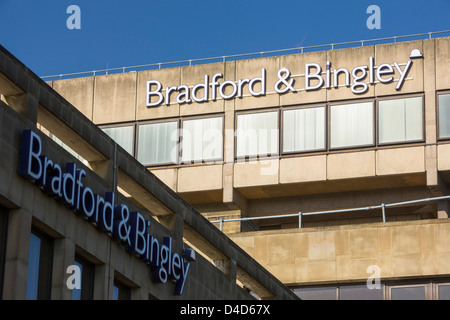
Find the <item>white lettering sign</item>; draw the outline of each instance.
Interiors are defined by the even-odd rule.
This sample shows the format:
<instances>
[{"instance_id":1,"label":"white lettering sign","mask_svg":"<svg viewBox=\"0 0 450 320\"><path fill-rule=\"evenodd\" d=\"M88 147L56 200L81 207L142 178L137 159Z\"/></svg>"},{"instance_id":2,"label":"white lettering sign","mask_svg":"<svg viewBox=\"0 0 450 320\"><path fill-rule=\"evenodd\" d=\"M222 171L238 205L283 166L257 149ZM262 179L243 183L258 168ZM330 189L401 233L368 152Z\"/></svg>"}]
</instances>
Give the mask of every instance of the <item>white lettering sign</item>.
<instances>
[{"instance_id":1,"label":"white lettering sign","mask_svg":"<svg viewBox=\"0 0 450 320\"><path fill-rule=\"evenodd\" d=\"M400 90L412 66L412 59L401 65L396 62L392 64L385 63L375 66L374 57L369 57L367 65L356 66L351 70L344 68L332 68L332 63L328 60L324 69L320 64L312 62L304 64L304 74L293 76L288 68L283 67L278 72L278 79L273 86L274 93L283 94L288 92L309 91L342 87L347 87L355 94L362 94L368 91L370 85L377 83L386 84L397 81L396 90ZM168 106L174 103L183 104L195 102L200 103L222 99L226 100L244 97L244 87L248 90L247 96L259 97L267 95L267 74L266 69L262 68L259 76L252 79L227 80L219 81L224 77L222 73L216 73L211 78L205 74L203 82L192 86L185 85L165 87L157 80L147 80L146 101L146 107L154 107L164 104ZM303 76L305 80L304 88L295 88L295 77ZM171 101L171 93L176 93L175 101ZM396 74L399 79L394 79Z\"/></svg>"}]
</instances>

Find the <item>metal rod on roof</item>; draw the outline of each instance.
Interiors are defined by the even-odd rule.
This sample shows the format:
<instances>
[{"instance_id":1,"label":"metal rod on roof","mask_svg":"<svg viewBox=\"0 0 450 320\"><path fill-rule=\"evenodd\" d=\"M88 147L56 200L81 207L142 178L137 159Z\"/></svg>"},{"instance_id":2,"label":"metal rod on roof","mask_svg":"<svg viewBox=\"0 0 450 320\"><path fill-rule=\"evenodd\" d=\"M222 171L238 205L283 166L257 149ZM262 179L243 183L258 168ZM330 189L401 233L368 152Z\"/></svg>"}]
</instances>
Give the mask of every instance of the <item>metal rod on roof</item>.
<instances>
[{"instance_id":1,"label":"metal rod on roof","mask_svg":"<svg viewBox=\"0 0 450 320\"><path fill-rule=\"evenodd\" d=\"M298 224L300 230L302 227L302 212L299 212L298 216L299 222L299 226Z\"/></svg>"},{"instance_id":2,"label":"metal rod on roof","mask_svg":"<svg viewBox=\"0 0 450 320\"><path fill-rule=\"evenodd\" d=\"M330 44L301 47L301 54L304 48L312 49L330 46L334 49L334 45L353 44L361 43L365 42L384 41L393 39L396 44L397 39L404 38L422 36L427 36L431 39L433 35L441 34L450 32L450 30L445 30L434 32L422 33L410 35L370 39ZM219 57L212 58L208 58L194 59L197 61L205 61L213 59L218 59L222 58L223 62L225 62L226 58L241 58L245 56L248 56L260 54L268 54L296 50L299 48L286 48L288 49L283 49L267 51L256 53L251 53L231 55ZM135 66L124 67L127 68L146 68L158 65L159 69L161 69L162 64L169 65L179 63L187 63L194 60L186 60L161 63L157 63ZM59 76L62 78L64 76L71 76L83 74L87 74L92 72L94 77L96 74L96 72L105 72L105 70L98 70L96 71L91 71L72 73L57 75L43 76L42 79L53 78ZM114 69L109 69L109 71L118 70L122 68L116 68Z\"/></svg>"},{"instance_id":3,"label":"metal rod on roof","mask_svg":"<svg viewBox=\"0 0 450 320\"><path fill-rule=\"evenodd\" d=\"M448 196L444 196L414 200L407 201L388 204L383 203L380 205L354 208L323 211L309 212L305 213L301 212L293 214L273 215L269 216L252 217L225 219L221 218L220 220L210 221L211 223L215 223L219 222L221 230L222 230L224 222L256 220L271 219L293 217L298 217L299 221L299 229L302 225L302 217L305 215L318 215L323 214L342 213L360 211L366 211L378 209L382 209L382 214L383 222L386 222L386 214L385 210L387 207L391 207L407 205L420 203L425 202L437 201L442 200L450 200L450 195Z\"/></svg>"}]
</instances>

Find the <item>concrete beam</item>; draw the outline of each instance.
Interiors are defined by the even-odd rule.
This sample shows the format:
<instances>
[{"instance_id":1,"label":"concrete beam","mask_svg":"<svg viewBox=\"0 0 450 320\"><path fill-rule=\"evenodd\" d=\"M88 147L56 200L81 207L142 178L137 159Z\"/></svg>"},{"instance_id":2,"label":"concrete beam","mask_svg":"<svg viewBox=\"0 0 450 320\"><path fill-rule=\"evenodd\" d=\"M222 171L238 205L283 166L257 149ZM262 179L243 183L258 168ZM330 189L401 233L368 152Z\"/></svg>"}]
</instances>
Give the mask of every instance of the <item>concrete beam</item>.
<instances>
[{"instance_id":1,"label":"concrete beam","mask_svg":"<svg viewBox=\"0 0 450 320\"><path fill-rule=\"evenodd\" d=\"M21 209L14 210L10 210L9 215L6 253L5 266L5 274L10 276L5 277L3 285L3 294L2 298L6 300L11 300L13 299L24 300L26 297L28 265L29 252L30 234L32 223L32 215Z\"/></svg>"},{"instance_id":2,"label":"concrete beam","mask_svg":"<svg viewBox=\"0 0 450 320\"><path fill-rule=\"evenodd\" d=\"M24 91L17 86L8 79L4 74L0 73L0 93L4 96L10 96L19 95L24 93Z\"/></svg>"},{"instance_id":3,"label":"concrete beam","mask_svg":"<svg viewBox=\"0 0 450 320\"><path fill-rule=\"evenodd\" d=\"M8 105L18 113L30 120L34 123L37 123L38 104L38 100L32 95L28 93L24 93L16 95L5 96L5 99Z\"/></svg>"},{"instance_id":4,"label":"concrete beam","mask_svg":"<svg viewBox=\"0 0 450 320\"><path fill-rule=\"evenodd\" d=\"M242 284L244 288L245 288L253 292L259 297L263 300L273 299L275 298L274 294L265 287L259 282L254 279L251 275L244 270L238 266L237 269L237 276L238 282Z\"/></svg>"},{"instance_id":5,"label":"concrete beam","mask_svg":"<svg viewBox=\"0 0 450 320\"><path fill-rule=\"evenodd\" d=\"M45 107L39 107L37 122L43 126L69 147L89 162L94 162L104 161L112 158L111 155L107 156L93 146L91 142L85 139L69 125L53 114ZM107 141L99 141L98 144L105 144ZM88 131L86 135L92 135L94 134Z\"/></svg>"},{"instance_id":6,"label":"concrete beam","mask_svg":"<svg viewBox=\"0 0 450 320\"><path fill-rule=\"evenodd\" d=\"M168 208L160 201L150 192L133 178L123 171L119 169L118 176L118 186L132 196L132 200L136 202L156 216L167 215L173 214L173 211Z\"/></svg>"}]
</instances>

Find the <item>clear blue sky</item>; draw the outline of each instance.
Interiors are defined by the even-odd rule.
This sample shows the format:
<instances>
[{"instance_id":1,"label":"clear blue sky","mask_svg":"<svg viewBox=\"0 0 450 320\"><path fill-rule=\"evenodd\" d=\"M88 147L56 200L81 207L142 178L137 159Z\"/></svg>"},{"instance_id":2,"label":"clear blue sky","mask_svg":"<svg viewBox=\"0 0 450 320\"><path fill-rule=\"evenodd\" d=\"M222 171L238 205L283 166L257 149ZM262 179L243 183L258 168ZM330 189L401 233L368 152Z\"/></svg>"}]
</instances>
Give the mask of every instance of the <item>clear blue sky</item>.
<instances>
[{"instance_id":1,"label":"clear blue sky","mask_svg":"<svg viewBox=\"0 0 450 320\"><path fill-rule=\"evenodd\" d=\"M179 60L202 58L296 47L446 30L450 30L450 0L430 0L426 1L398 0L344 0L340 1L268 0L111 0L0 0L0 44L17 57L39 76L103 69L108 65L110 68ZM369 5L378 5L381 11L381 29L369 29L365 24L370 15L365 12ZM66 22L71 15L65 12L70 5L77 5L81 10L81 29L67 29Z\"/></svg>"}]
</instances>

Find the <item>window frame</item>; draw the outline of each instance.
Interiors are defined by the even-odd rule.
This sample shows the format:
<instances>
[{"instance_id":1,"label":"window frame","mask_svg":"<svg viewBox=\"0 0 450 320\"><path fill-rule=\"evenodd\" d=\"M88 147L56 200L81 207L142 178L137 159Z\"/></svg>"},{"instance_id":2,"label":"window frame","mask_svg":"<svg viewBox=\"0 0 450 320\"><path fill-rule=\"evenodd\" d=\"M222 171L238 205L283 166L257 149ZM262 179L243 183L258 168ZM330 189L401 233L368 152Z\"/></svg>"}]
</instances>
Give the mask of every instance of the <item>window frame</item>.
<instances>
[{"instance_id":1,"label":"window frame","mask_svg":"<svg viewBox=\"0 0 450 320\"><path fill-rule=\"evenodd\" d=\"M285 107L280 107L280 114L279 143L279 155L281 156L285 155L308 154L326 152L328 151L328 130L329 132L328 107L330 105L326 104L300 105ZM284 111L292 111L308 109L313 109L315 108L324 108L324 146L323 148L303 150L303 151L298 150L294 151L284 151Z\"/></svg>"},{"instance_id":2,"label":"window frame","mask_svg":"<svg viewBox=\"0 0 450 320\"><path fill-rule=\"evenodd\" d=\"M132 148L133 146L133 151L131 155L136 158L137 156L137 152L136 154L137 148L137 123L133 122L123 122L119 123L113 123L104 125L100 125L99 128L106 134L108 134L102 130L105 129L115 128L128 127L133 127L133 133L132 135L133 139Z\"/></svg>"},{"instance_id":3,"label":"window frame","mask_svg":"<svg viewBox=\"0 0 450 320\"><path fill-rule=\"evenodd\" d=\"M299 293L296 292L301 292L302 289L309 290L309 292L315 291L326 290L331 290L327 293L334 295L334 299L320 299L323 300L327 300L329 301L338 300L339 296L338 290L339 286L340 285L336 285L330 284L331 285L327 285L309 286L295 287L291 289L300 299L307 300L316 300L314 299L308 299L308 297L301 297ZM334 290L334 293L331 292Z\"/></svg>"},{"instance_id":4,"label":"window frame","mask_svg":"<svg viewBox=\"0 0 450 320\"><path fill-rule=\"evenodd\" d=\"M447 280L436 281L431 284L433 284L432 288L432 292L434 300L440 300L439 293L439 287L442 286L450 286L450 280L447 279Z\"/></svg>"},{"instance_id":5,"label":"window frame","mask_svg":"<svg viewBox=\"0 0 450 320\"><path fill-rule=\"evenodd\" d=\"M440 121L439 102L439 96L442 95L450 95L450 90L443 90L441 91L436 91L435 99L435 103L436 123L436 138L438 142L442 141L446 141L450 140L450 135L447 137L440 137Z\"/></svg>"},{"instance_id":6,"label":"window frame","mask_svg":"<svg viewBox=\"0 0 450 320\"><path fill-rule=\"evenodd\" d=\"M376 111L375 109L376 115L376 146L379 147L387 146L408 144L421 143L425 142L426 137L425 122L425 98L423 94L407 94L409 95L404 95L388 96L376 99L375 98L376 106ZM421 113L422 121L422 139L408 140L402 141L380 142L380 129L379 127L381 122L379 115L379 105L380 101L400 100L403 99L415 98L420 97L422 101L421 109L422 115Z\"/></svg>"},{"instance_id":7,"label":"window frame","mask_svg":"<svg viewBox=\"0 0 450 320\"><path fill-rule=\"evenodd\" d=\"M432 299L430 289L430 284L432 284L428 281L424 283L414 282L410 283L392 284L388 286L387 287L386 296L386 300L392 300L392 289L410 288L414 288L423 287L424 289L424 300L428 300ZM412 299L407 299L410 300Z\"/></svg>"},{"instance_id":8,"label":"window frame","mask_svg":"<svg viewBox=\"0 0 450 320\"><path fill-rule=\"evenodd\" d=\"M380 290L380 294L382 295L381 299L342 299L342 294L341 290L344 288L353 287L359 287L363 288L365 286L367 287L367 283L349 283L337 286L337 300L343 301L348 300L385 300L386 298L386 288L389 286L384 283L380 281L380 289L372 289L366 288L371 291L374 290Z\"/></svg>"},{"instance_id":9,"label":"window frame","mask_svg":"<svg viewBox=\"0 0 450 320\"><path fill-rule=\"evenodd\" d=\"M155 167L168 166L187 165L200 163L204 164L209 163L215 163L224 161L225 120L224 113L211 113L209 114L204 114L192 116L184 116L149 120L143 121L139 121L136 123L135 138L135 153L134 157L138 160L139 150L139 135L140 127L146 125L162 123L177 122L177 136L176 145L177 143L176 158L177 158L175 163L171 162L161 162L150 164L141 162L146 167ZM214 118L222 118L222 125L221 134L222 140L221 157L217 158L199 161L200 160L192 161L182 161L183 128L183 121L206 119L211 119Z\"/></svg>"},{"instance_id":10,"label":"window frame","mask_svg":"<svg viewBox=\"0 0 450 320\"><path fill-rule=\"evenodd\" d=\"M225 133L225 117L223 113L218 114L205 114L193 116L186 116L180 117L179 127L178 131L179 139L179 145L178 164L183 165L196 164L200 163L202 164L211 163L215 163L224 161ZM183 130L183 121L198 120L214 119L216 118L222 118L222 123L221 134L222 138L221 157L204 160L183 161L183 137L184 139Z\"/></svg>"},{"instance_id":11,"label":"window frame","mask_svg":"<svg viewBox=\"0 0 450 320\"><path fill-rule=\"evenodd\" d=\"M362 149L372 150L399 145L415 145L426 142L425 97L423 93L401 94L379 97L370 97L313 103L297 104L266 107L255 109L234 110L234 138L233 155L234 163L252 160L263 160L289 158L299 156L325 154L329 154L337 152ZM161 123L176 122L177 128L176 149L176 161L172 162L142 163L146 168L171 167L201 164L213 164L225 162L226 135L225 112L212 112L203 114L187 115L130 122L112 123L100 126L101 129L124 127L132 126L134 132L133 157L138 160L140 151L139 146L140 142L139 135L142 126ZM420 97L422 101L422 138L413 140L380 142L380 101L406 99ZM373 127L370 133L372 135L370 143L340 146L332 146L332 119L331 115L333 108L345 105L351 105L371 102L372 113L371 118ZM303 150L284 151L285 122L285 111L305 110L315 108L324 108L324 144L323 148ZM265 113L275 112L277 119L277 143L276 152L268 154L267 152L251 154L238 155L238 118L242 115ZM185 121L207 119L222 118L222 142L221 157L197 160L183 160L183 145L184 141L183 132ZM436 132L438 141L450 140L450 137L439 138L439 115L438 110L439 106L437 102L440 94L450 94L450 89L436 93Z\"/></svg>"},{"instance_id":12,"label":"window frame","mask_svg":"<svg viewBox=\"0 0 450 320\"><path fill-rule=\"evenodd\" d=\"M363 148L377 147L377 123L376 104L377 98L373 98L371 99L366 99L348 100L336 102L331 102L327 103L328 110L328 114L327 119L328 119L327 128L327 152L342 150L360 149ZM373 126L372 131L372 142L367 144L361 144L355 145L343 146L331 147L331 140L332 128L331 130L332 122L331 111L333 106L339 106L357 104L367 103L372 102L372 122Z\"/></svg>"},{"instance_id":13,"label":"window frame","mask_svg":"<svg viewBox=\"0 0 450 320\"><path fill-rule=\"evenodd\" d=\"M172 118L158 119L140 122L137 123L136 137L135 141L136 147L135 159L139 161L138 157L139 155L139 142L140 138L139 137L140 127L142 126L154 124L167 123L177 122L177 127L176 132L177 130L176 151L176 158L177 158L175 163L171 162L165 162L149 164L148 163L140 162L146 167L170 166L175 165L179 165L181 143L180 142L180 118L178 117L176 118Z\"/></svg>"},{"instance_id":14,"label":"window frame","mask_svg":"<svg viewBox=\"0 0 450 320\"><path fill-rule=\"evenodd\" d=\"M281 151L280 146L280 141L281 133L280 135L281 118L280 114L282 109L279 107L270 107L272 108L250 109L252 110L235 111L234 126L234 159L238 162L244 160L258 160L271 159L275 157L280 158L282 154L279 152ZM238 144L237 143L238 139L237 124L239 115L244 115L264 113L269 113L273 112L277 114L277 129L278 133L277 142L277 153L269 155L265 154L261 155L262 154L250 155L238 156L237 151Z\"/></svg>"},{"instance_id":15,"label":"window frame","mask_svg":"<svg viewBox=\"0 0 450 320\"><path fill-rule=\"evenodd\" d=\"M450 287L450 278L446 277L445 278L435 277L423 278L425 279L417 278L407 279L409 278L395 280L391 279L380 279L381 290L383 295L382 300L392 300L392 289L400 288L423 287L424 289L424 300L439 300L439 286L445 285ZM320 289L318 288L330 289L334 288L336 291L336 300L341 300L341 289L345 287L354 286L364 286L368 284L365 282L346 282L342 283L338 283L334 285L314 285L296 286L290 287L295 294L297 290L306 289Z\"/></svg>"}]
</instances>

